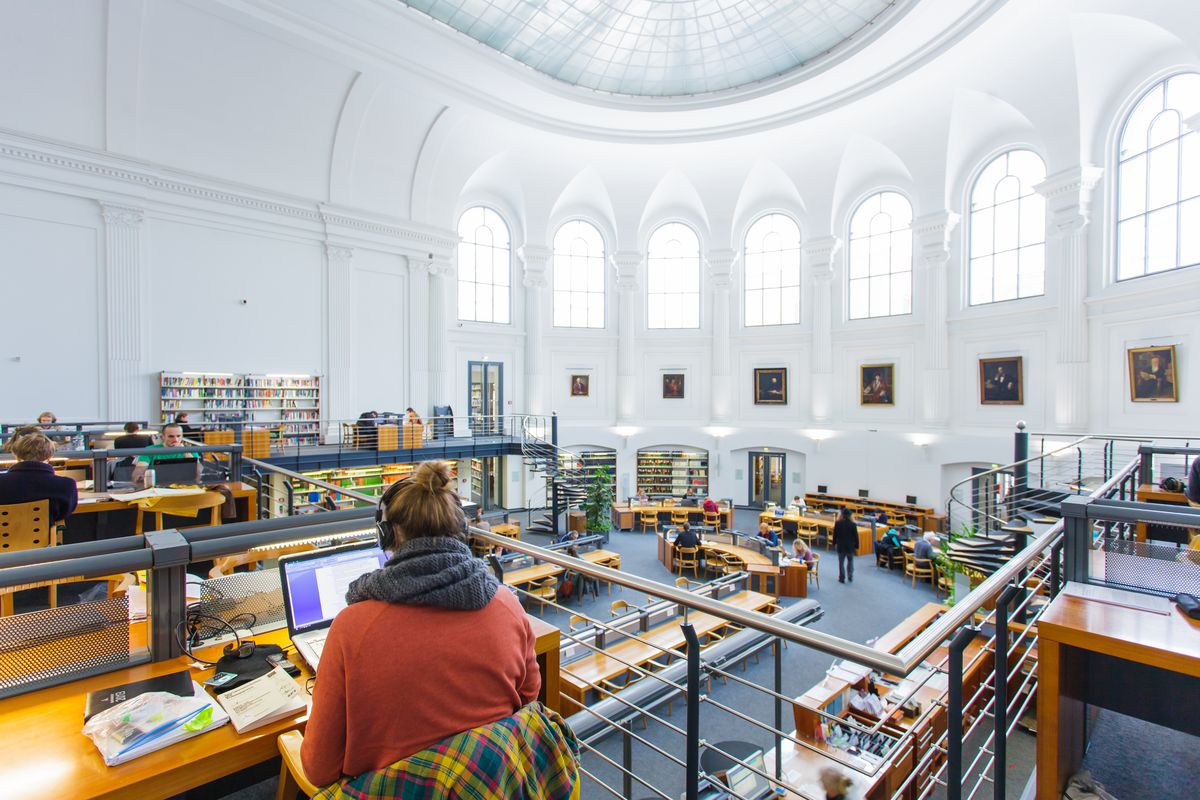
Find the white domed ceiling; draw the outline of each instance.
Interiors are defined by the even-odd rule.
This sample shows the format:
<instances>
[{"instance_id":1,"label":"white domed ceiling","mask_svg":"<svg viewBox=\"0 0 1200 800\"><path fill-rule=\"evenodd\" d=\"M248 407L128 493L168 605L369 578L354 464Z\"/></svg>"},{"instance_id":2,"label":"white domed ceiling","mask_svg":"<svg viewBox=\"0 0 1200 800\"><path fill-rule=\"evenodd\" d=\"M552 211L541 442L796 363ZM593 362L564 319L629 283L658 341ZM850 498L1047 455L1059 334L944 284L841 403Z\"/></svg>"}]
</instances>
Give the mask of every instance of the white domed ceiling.
<instances>
[{"instance_id":1,"label":"white domed ceiling","mask_svg":"<svg viewBox=\"0 0 1200 800\"><path fill-rule=\"evenodd\" d=\"M677 97L709 94L739 88L818 64L870 38L913 5L905 0L402 0L406 4L536 71L569 84L608 94L642 97Z\"/></svg>"}]
</instances>

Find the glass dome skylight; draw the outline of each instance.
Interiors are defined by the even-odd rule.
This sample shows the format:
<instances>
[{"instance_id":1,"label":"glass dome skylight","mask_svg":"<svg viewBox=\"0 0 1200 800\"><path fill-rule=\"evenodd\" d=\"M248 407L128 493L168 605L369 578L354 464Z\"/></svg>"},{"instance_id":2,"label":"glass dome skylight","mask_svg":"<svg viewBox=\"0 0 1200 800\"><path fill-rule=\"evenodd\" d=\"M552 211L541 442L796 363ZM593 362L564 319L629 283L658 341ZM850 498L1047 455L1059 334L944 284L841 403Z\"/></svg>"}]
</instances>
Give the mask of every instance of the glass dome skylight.
<instances>
[{"instance_id":1,"label":"glass dome skylight","mask_svg":"<svg viewBox=\"0 0 1200 800\"><path fill-rule=\"evenodd\" d=\"M406 4L537 71L570 84L611 94L666 97L703 94L740 87L794 70L864 32L897 0L403 0Z\"/></svg>"}]
</instances>

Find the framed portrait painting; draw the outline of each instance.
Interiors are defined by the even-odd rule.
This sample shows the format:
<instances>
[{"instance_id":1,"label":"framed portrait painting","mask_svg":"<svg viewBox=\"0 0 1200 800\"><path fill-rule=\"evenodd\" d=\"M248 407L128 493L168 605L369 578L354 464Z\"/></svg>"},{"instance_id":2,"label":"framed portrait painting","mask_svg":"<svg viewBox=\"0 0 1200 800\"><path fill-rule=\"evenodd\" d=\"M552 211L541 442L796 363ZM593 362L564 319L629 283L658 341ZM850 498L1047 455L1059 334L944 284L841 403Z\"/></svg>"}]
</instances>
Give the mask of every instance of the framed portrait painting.
<instances>
[{"instance_id":1,"label":"framed portrait painting","mask_svg":"<svg viewBox=\"0 0 1200 800\"><path fill-rule=\"evenodd\" d=\"M1021 356L1013 357L987 358L979 358L980 376L980 403L984 405L1023 405L1023 361Z\"/></svg>"},{"instance_id":2,"label":"framed portrait painting","mask_svg":"<svg viewBox=\"0 0 1200 800\"><path fill-rule=\"evenodd\" d=\"M870 364L860 365L860 404L866 406L891 406L895 405L894 388L894 363L887 364Z\"/></svg>"},{"instance_id":3,"label":"framed portrait painting","mask_svg":"<svg viewBox=\"0 0 1200 800\"><path fill-rule=\"evenodd\" d=\"M1127 349L1131 398L1132 402L1178 402L1178 392L1176 370L1176 354L1174 345Z\"/></svg>"},{"instance_id":4,"label":"framed portrait painting","mask_svg":"<svg viewBox=\"0 0 1200 800\"><path fill-rule=\"evenodd\" d=\"M685 375L680 373L664 373L662 377L662 397L665 399L684 399L685 395Z\"/></svg>"},{"instance_id":5,"label":"framed portrait painting","mask_svg":"<svg viewBox=\"0 0 1200 800\"><path fill-rule=\"evenodd\" d=\"M571 388L570 393L572 397L588 397L590 390L590 376L585 374L575 374L571 376Z\"/></svg>"},{"instance_id":6,"label":"framed portrait painting","mask_svg":"<svg viewBox=\"0 0 1200 800\"><path fill-rule=\"evenodd\" d=\"M787 368L754 368L754 404L787 404Z\"/></svg>"}]
</instances>

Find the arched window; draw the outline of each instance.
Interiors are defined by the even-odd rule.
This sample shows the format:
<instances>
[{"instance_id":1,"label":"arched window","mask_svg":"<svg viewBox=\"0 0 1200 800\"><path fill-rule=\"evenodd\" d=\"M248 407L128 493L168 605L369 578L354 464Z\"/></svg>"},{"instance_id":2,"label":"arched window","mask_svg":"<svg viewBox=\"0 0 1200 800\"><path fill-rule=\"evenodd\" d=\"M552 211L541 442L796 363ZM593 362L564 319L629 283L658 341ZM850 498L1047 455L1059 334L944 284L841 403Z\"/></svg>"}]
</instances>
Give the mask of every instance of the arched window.
<instances>
[{"instance_id":1,"label":"arched window","mask_svg":"<svg viewBox=\"0 0 1200 800\"><path fill-rule=\"evenodd\" d=\"M796 324L800 322L800 229L792 219L782 214L769 214L760 218L750 227L745 239L745 326L757 326Z\"/></svg>"},{"instance_id":2,"label":"arched window","mask_svg":"<svg viewBox=\"0 0 1200 800\"><path fill-rule=\"evenodd\" d=\"M649 328L699 328L700 270L699 241L694 231L683 223L666 223L655 230L649 240L647 259L647 323Z\"/></svg>"},{"instance_id":3,"label":"arched window","mask_svg":"<svg viewBox=\"0 0 1200 800\"><path fill-rule=\"evenodd\" d=\"M1123 280L1200 263L1200 135L1184 126L1184 121L1200 113L1200 74L1187 73L1174 76L1156 84L1143 95L1125 120L1119 141L1117 187L1117 280Z\"/></svg>"},{"instance_id":4,"label":"arched window","mask_svg":"<svg viewBox=\"0 0 1200 800\"><path fill-rule=\"evenodd\" d=\"M1021 149L1004 153L987 164L978 176L971 194L969 226L969 303L978 305L1044 294L1045 252L1045 199L1032 188L1045 179L1045 166L1038 154Z\"/></svg>"},{"instance_id":5,"label":"arched window","mask_svg":"<svg viewBox=\"0 0 1200 800\"><path fill-rule=\"evenodd\" d=\"M553 263L553 325L559 327L600 328L605 327L605 263L604 244L601 234L595 226L585 221L575 220L563 224L555 233Z\"/></svg>"},{"instance_id":6,"label":"arched window","mask_svg":"<svg viewBox=\"0 0 1200 800\"><path fill-rule=\"evenodd\" d=\"M912 308L912 206L904 196L895 192L879 192L869 197L860 204L851 217L849 245L849 315L851 319L909 314Z\"/></svg>"},{"instance_id":7,"label":"arched window","mask_svg":"<svg viewBox=\"0 0 1200 800\"><path fill-rule=\"evenodd\" d=\"M460 217L458 232L462 240L458 246L458 319L463 320L508 324L510 320L510 297L511 275L510 240L508 227L497 213L487 208L479 206L468 209Z\"/></svg>"}]
</instances>

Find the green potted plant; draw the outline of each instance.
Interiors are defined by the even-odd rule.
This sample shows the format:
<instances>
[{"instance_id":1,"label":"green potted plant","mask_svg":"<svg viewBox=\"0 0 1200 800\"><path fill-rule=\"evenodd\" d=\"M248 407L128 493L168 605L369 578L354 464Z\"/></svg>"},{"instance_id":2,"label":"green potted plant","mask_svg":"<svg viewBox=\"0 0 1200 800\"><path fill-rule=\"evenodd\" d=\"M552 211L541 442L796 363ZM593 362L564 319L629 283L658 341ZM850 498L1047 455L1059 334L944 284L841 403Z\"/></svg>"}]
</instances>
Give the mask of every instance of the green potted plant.
<instances>
[{"instance_id":1,"label":"green potted plant","mask_svg":"<svg viewBox=\"0 0 1200 800\"><path fill-rule=\"evenodd\" d=\"M587 487L585 498L579 507L585 512L586 528L589 533L605 534L610 530L611 522L611 510L613 499L613 493L611 479L611 474L608 467L602 466L592 472L591 479Z\"/></svg>"}]
</instances>

